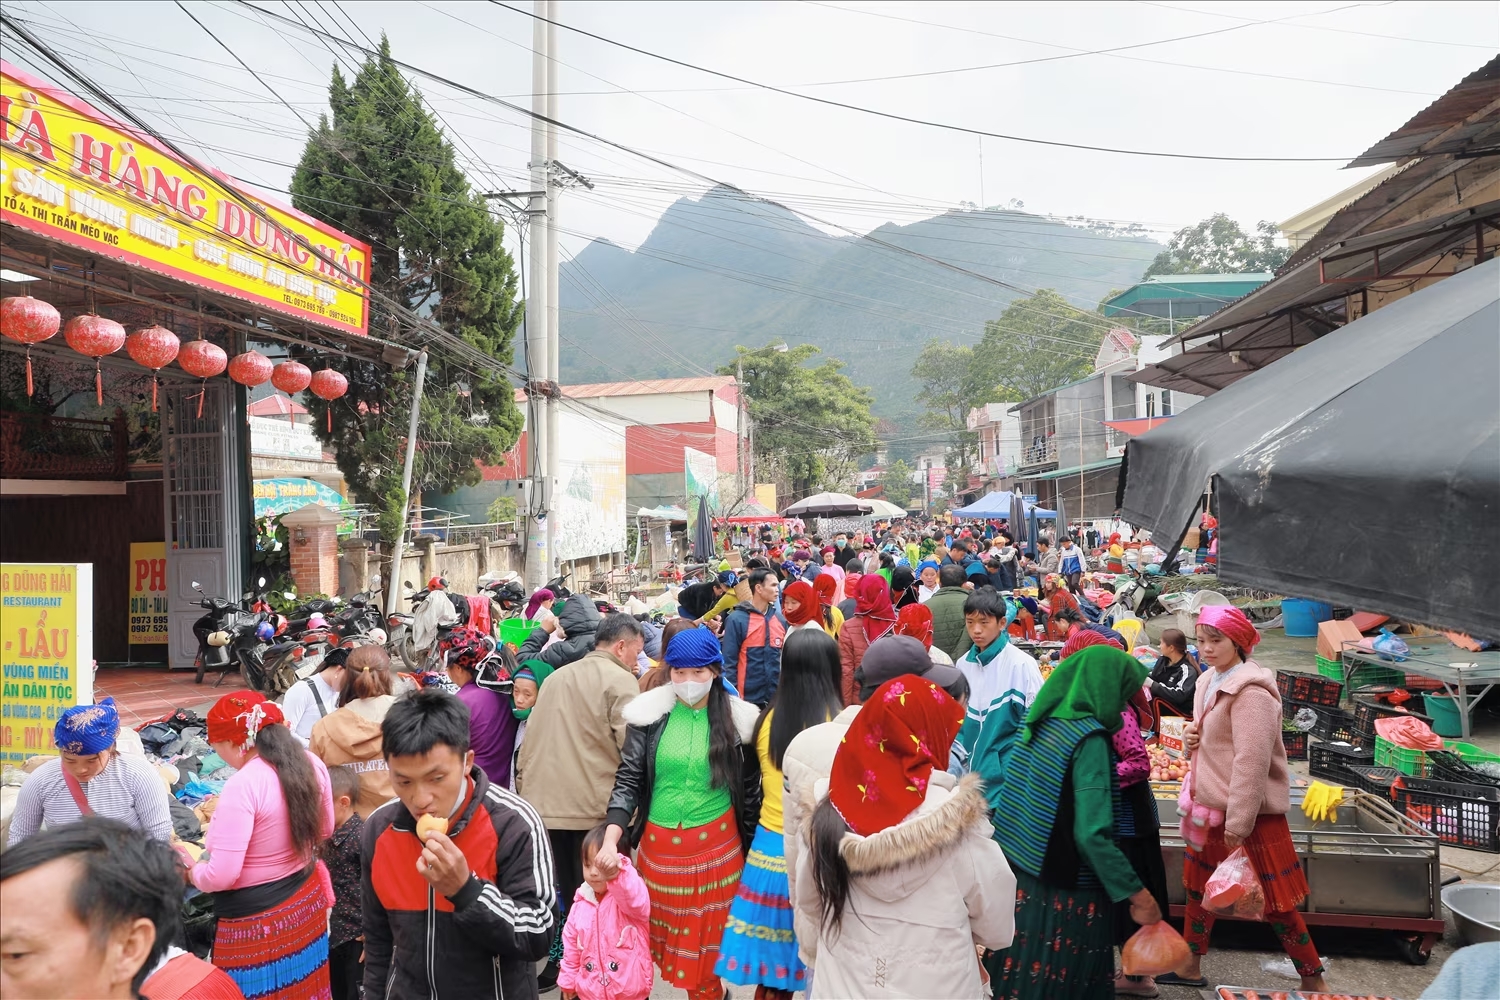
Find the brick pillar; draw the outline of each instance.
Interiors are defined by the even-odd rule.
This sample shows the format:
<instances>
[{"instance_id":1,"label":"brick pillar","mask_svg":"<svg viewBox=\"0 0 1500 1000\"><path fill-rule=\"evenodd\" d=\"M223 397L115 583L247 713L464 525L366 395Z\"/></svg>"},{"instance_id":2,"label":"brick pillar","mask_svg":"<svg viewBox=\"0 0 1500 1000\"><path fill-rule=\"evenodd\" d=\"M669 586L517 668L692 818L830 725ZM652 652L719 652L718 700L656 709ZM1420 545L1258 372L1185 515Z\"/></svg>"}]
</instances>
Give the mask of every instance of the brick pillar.
<instances>
[{"instance_id":1,"label":"brick pillar","mask_svg":"<svg viewBox=\"0 0 1500 1000\"><path fill-rule=\"evenodd\" d=\"M343 518L336 512L319 504L311 503L281 518L288 531L291 551L291 573L301 596L316 594L333 595L339 590L337 529Z\"/></svg>"}]
</instances>

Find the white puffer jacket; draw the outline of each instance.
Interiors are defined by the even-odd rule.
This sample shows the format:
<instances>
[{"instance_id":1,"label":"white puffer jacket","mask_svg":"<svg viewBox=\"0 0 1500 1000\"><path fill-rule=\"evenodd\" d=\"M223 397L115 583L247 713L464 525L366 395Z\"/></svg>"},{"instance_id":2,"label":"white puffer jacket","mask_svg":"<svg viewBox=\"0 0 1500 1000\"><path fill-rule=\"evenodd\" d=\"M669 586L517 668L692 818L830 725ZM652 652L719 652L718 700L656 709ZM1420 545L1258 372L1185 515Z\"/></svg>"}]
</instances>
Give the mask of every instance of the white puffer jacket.
<instances>
[{"instance_id":1,"label":"white puffer jacket","mask_svg":"<svg viewBox=\"0 0 1500 1000\"><path fill-rule=\"evenodd\" d=\"M853 878L840 929L821 927L821 903L815 882L809 840L810 808L805 810L796 865L795 932L805 956L811 953L815 970L809 998L984 998L975 946L1003 950L1012 943L1017 884L1000 847L994 842L980 780L974 774L957 781L949 774L934 771L923 805L899 824L866 838L848 832L839 847ZM827 794L826 780L816 788L819 799Z\"/></svg>"}]
</instances>

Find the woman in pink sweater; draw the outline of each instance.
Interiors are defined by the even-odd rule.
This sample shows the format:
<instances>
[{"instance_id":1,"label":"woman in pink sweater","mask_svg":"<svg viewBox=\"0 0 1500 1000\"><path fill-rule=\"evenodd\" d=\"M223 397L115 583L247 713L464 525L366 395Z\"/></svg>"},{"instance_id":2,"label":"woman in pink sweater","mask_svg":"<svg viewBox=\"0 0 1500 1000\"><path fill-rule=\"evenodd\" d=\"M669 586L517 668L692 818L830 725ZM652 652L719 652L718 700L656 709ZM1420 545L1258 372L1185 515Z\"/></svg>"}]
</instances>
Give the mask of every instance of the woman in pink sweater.
<instances>
[{"instance_id":1,"label":"woman in pink sweater","mask_svg":"<svg viewBox=\"0 0 1500 1000\"><path fill-rule=\"evenodd\" d=\"M1211 667L1196 684L1193 722L1187 724L1185 741L1192 760L1190 779L1193 803L1223 812L1223 825L1211 828L1202 851L1187 847L1184 873L1187 901L1184 932L1193 956L1180 976L1157 977L1157 982L1204 983L1200 963L1208 948L1214 917L1202 907L1204 885L1217 866L1238 847L1245 847L1266 895L1266 917L1298 971L1303 991L1326 991L1322 966L1301 915L1296 910L1309 891L1285 818L1289 808L1289 772L1281 735L1281 701L1273 673L1247 657L1261 637L1247 617L1235 607L1204 607L1195 633L1200 655Z\"/></svg>"},{"instance_id":2,"label":"woman in pink sweater","mask_svg":"<svg viewBox=\"0 0 1500 1000\"><path fill-rule=\"evenodd\" d=\"M334 831L333 805L326 765L302 746L286 725L279 706L253 691L238 691L219 699L207 716L207 741L237 772L226 783L206 835L206 851L190 871L190 880L199 890L215 893L217 924L212 963L226 971L246 995L264 999L329 995L327 914L334 900L328 872L313 850Z\"/></svg>"}]
</instances>

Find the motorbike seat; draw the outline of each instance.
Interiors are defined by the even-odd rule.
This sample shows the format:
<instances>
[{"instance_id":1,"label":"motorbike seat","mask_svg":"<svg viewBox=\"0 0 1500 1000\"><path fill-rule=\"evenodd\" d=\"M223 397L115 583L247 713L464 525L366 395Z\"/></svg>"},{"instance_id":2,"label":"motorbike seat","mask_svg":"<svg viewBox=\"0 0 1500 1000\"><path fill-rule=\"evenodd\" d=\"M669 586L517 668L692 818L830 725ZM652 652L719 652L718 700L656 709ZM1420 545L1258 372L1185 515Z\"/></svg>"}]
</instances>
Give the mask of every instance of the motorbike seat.
<instances>
[{"instance_id":1,"label":"motorbike seat","mask_svg":"<svg viewBox=\"0 0 1500 1000\"><path fill-rule=\"evenodd\" d=\"M268 647L263 655L269 657L282 655L288 651L301 645L301 643L294 641L286 642L277 643Z\"/></svg>"}]
</instances>

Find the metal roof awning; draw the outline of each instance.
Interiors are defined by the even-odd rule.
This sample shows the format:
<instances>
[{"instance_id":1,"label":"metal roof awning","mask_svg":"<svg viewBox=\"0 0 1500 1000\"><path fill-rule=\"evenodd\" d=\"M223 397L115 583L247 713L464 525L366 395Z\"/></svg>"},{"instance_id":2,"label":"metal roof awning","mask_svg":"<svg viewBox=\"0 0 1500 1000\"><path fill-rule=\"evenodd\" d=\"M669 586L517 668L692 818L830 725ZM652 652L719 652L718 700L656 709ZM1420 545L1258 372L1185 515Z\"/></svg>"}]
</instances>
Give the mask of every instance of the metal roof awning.
<instances>
[{"instance_id":1,"label":"metal roof awning","mask_svg":"<svg viewBox=\"0 0 1500 1000\"><path fill-rule=\"evenodd\" d=\"M1499 199L1410 224L1363 235L1334 244L1180 335L1175 342L1198 345L1126 376L1131 381L1199 395L1211 394L1346 324L1346 298L1382 281L1440 277L1452 270L1408 273L1408 268L1476 240L1482 245L1500 243L1500 203Z\"/></svg>"},{"instance_id":2,"label":"metal roof awning","mask_svg":"<svg viewBox=\"0 0 1500 1000\"><path fill-rule=\"evenodd\" d=\"M1359 167L1400 160L1410 157L1449 154L1466 157L1500 152L1500 120L1493 115L1500 109L1500 56L1497 56L1451 89L1396 130L1349 163L1347 167Z\"/></svg>"},{"instance_id":3,"label":"metal roof awning","mask_svg":"<svg viewBox=\"0 0 1500 1000\"><path fill-rule=\"evenodd\" d=\"M1103 469L1119 466L1122 461L1121 457L1115 457L1075 467L1055 470L1035 475L1025 475L1016 477L1025 482L1061 479Z\"/></svg>"}]
</instances>

